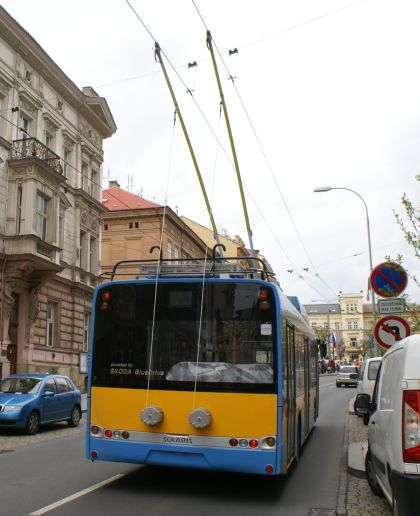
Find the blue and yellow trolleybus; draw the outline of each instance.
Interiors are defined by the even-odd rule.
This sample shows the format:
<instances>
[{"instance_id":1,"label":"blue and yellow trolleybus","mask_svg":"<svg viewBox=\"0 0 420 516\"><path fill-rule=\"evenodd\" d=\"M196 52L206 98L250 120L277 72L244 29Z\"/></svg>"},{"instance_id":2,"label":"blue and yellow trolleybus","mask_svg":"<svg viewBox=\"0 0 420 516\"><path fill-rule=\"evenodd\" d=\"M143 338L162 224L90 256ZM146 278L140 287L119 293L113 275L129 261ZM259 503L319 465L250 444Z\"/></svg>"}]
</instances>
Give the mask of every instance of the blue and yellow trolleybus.
<instances>
[{"instance_id":1,"label":"blue and yellow trolleybus","mask_svg":"<svg viewBox=\"0 0 420 516\"><path fill-rule=\"evenodd\" d=\"M87 458L96 460L221 470L268 475L285 474L292 463L298 459L301 448L310 433L318 414L318 388L317 345L315 335L297 301L284 295L274 277L257 259L224 258L222 262L213 255L213 260L192 260L177 264L170 260L140 260L137 279L115 279L118 269L128 262L119 262L114 268L109 281L97 287L94 294L88 389Z\"/></svg>"}]
</instances>

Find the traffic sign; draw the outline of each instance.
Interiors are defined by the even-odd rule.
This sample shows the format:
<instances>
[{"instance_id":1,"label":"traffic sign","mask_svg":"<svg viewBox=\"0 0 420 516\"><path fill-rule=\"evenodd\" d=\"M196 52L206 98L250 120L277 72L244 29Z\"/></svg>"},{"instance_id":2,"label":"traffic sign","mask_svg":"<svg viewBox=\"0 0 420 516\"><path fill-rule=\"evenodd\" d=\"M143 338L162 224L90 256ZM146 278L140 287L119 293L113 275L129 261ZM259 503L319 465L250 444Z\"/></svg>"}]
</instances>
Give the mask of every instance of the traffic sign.
<instances>
[{"instance_id":1,"label":"traffic sign","mask_svg":"<svg viewBox=\"0 0 420 516\"><path fill-rule=\"evenodd\" d=\"M382 318L377 321L374 328L374 336L377 343L384 348L387 349L397 342L410 335L410 328L406 320L399 316L395 315L391 315Z\"/></svg>"},{"instance_id":2,"label":"traffic sign","mask_svg":"<svg viewBox=\"0 0 420 516\"><path fill-rule=\"evenodd\" d=\"M393 262L385 262L376 266L373 270L370 276L370 282L372 290L378 295L384 297L395 297L401 294L404 290L407 284L407 274L401 265Z\"/></svg>"},{"instance_id":3,"label":"traffic sign","mask_svg":"<svg viewBox=\"0 0 420 516\"><path fill-rule=\"evenodd\" d=\"M404 298L389 298L387 299L382 299L378 300L379 310L379 314L386 314L405 313L405 302Z\"/></svg>"}]
</instances>

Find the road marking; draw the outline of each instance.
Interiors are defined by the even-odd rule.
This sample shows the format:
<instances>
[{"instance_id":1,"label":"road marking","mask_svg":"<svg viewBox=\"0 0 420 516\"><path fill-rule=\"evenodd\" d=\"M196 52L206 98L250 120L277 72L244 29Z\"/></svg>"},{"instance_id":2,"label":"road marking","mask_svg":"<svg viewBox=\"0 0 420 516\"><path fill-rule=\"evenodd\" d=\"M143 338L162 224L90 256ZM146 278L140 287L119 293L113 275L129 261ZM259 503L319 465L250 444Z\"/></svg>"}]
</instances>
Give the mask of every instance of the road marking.
<instances>
[{"instance_id":1,"label":"road marking","mask_svg":"<svg viewBox=\"0 0 420 516\"><path fill-rule=\"evenodd\" d=\"M326 387L331 385L335 385L335 382L330 382L332 383L323 384L323 385L318 388L321 389L322 389Z\"/></svg>"},{"instance_id":2,"label":"road marking","mask_svg":"<svg viewBox=\"0 0 420 516\"><path fill-rule=\"evenodd\" d=\"M29 514L29 516L39 516L70 502L74 500L92 492L100 488L117 480L126 475L122 474L118 474L97 484L82 490L47 506Z\"/></svg>"}]
</instances>

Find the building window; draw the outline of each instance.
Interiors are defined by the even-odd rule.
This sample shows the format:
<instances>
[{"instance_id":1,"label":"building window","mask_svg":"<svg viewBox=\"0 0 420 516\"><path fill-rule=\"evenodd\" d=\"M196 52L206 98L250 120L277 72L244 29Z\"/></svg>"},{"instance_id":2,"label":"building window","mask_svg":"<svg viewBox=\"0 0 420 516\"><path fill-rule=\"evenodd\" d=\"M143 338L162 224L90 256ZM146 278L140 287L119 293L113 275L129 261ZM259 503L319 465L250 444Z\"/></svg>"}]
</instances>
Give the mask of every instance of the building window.
<instances>
[{"instance_id":1,"label":"building window","mask_svg":"<svg viewBox=\"0 0 420 516\"><path fill-rule=\"evenodd\" d=\"M61 248L60 255L60 259L63 259L64 239L64 232L65 214L65 210L64 206L60 206L59 213L59 247Z\"/></svg>"},{"instance_id":2,"label":"building window","mask_svg":"<svg viewBox=\"0 0 420 516\"><path fill-rule=\"evenodd\" d=\"M45 144L49 149L53 150L54 141L54 137L49 131L45 130Z\"/></svg>"},{"instance_id":3,"label":"building window","mask_svg":"<svg viewBox=\"0 0 420 516\"><path fill-rule=\"evenodd\" d=\"M63 154L63 158L64 164L63 173L65 178L70 179L71 175L71 171L73 162L73 155L72 150L68 149L69 148L64 148Z\"/></svg>"},{"instance_id":4,"label":"building window","mask_svg":"<svg viewBox=\"0 0 420 516\"><path fill-rule=\"evenodd\" d=\"M56 322L55 324L56 312L56 303L47 302L47 327L46 346L53 347L55 343L55 330Z\"/></svg>"},{"instance_id":5,"label":"building window","mask_svg":"<svg viewBox=\"0 0 420 516\"><path fill-rule=\"evenodd\" d=\"M174 252L174 259L177 260L178 260L179 256L179 250L175 245L173 250ZM174 262L177 263L178 263L178 261Z\"/></svg>"},{"instance_id":6,"label":"building window","mask_svg":"<svg viewBox=\"0 0 420 516\"><path fill-rule=\"evenodd\" d=\"M138 229L139 228L139 224L140 223L136 222L134 224L135 229Z\"/></svg>"},{"instance_id":7,"label":"building window","mask_svg":"<svg viewBox=\"0 0 420 516\"><path fill-rule=\"evenodd\" d=\"M47 217L48 209L48 200L42 193L38 192L37 194L36 217L36 232L37 236L41 238L42 240L46 240L47 234L47 223L48 215Z\"/></svg>"},{"instance_id":8,"label":"building window","mask_svg":"<svg viewBox=\"0 0 420 516\"><path fill-rule=\"evenodd\" d=\"M82 166L81 170L82 176L82 189L86 191L88 190L88 179L89 168L87 164L88 163L82 162Z\"/></svg>"},{"instance_id":9,"label":"building window","mask_svg":"<svg viewBox=\"0 0 420 516\"><path fill-rule=\"evenodd\" d=\"M88 350L89 341L90 327L90 313L85 311L84 315L83 336L83 351L87 352Z\"/></svg>"},{"instance_id":10,"label":"building window","mask_svg":"<svg viewBox=\"0 0 420 516\"><path fill-rule=\"evenodd\" d=\"M339 322L335 322L334 324L335 330L339 330L340 328L340 324Z\"/></svg>"},{"instance_id":11,"label":"building window","mask_svg":"<svg viewBox=\"0 0 420 516\"><path fill-rule=\"evenodd\" d=\"M107 231L108 229L108 224L104 224L104 231Z\"/></svg>"},{"instance_id":12,"label":"building window","mask_svg":"<svg viewBox=\"0 0 420 516\"><path fill-rule=\"evenodd\" d=\"M358 326L358 321L354 321L353 324L353 329L358 329L359 325Z\"/></svg>"},{"instance_id":13,"label":"building window","mask_svg":"<svg viewBox=\"0 0 420 516\"><path fill-rule=\"evenodd\" d=\"M21 229L22 199L22 186L18 186L17 191L17 195L16 216L16 234L20 234Z\"/></svg>"},{"instance_id":14,"label":"building window","mask_svg":"<svg viewBox=\"0 0 420 516\"><path fill-rule=\"evenodd\" d=\"M133 228L133 224L131 221L129 224L129 229L132 229Z\"/></svg>"},{"instance_id":15,"label":"building window","mask_svg":"<svg viewBox=\"0 0 420 516\"><path fill-rule=\"evenodd\" d=\"M96 238L90 236L89 260L89 270L91 273L95 273L96 269Z\"/></svg>"},{"instance_id":16,"label":"building window","mask_svg":"<svg viewBox=\"0 0 420 516\"><path fill-rule=\"evenodd\" d=\"M19 135L20 139L25 139L30 137L29 130L30 121L28 117L27 117L23 114L21 114L19 120L19 125L20 133Z\"/></svg>"},{"instance_id":17,"label":"building window","mask_svg":"<svg viewBox=\"0 0 420 516\"><path fill-rule=\"evenodd\" d=\"M99 191L98 177L99 175L97 170L96 170L91 169L91 178L89 188L89 194L94 197L96 198L96 192Z\"/></svg>"},{"instance_id":18,"label":"building window","mask_svg":"<svg viewBox=\"0 0 420 516\"><path fill-rule=\"evenodd\" d=\"M170 259L172 258L172 244L170 240L167 240L167 258Z\"/></svg>"},{"instance_id":19,"label":"building window","mask_svg":"<svg viewBox=\"0 0 420 516\"><path fill-rule=\"evenodd\" d=\"M81 268L85 268L87 263L86 259L87 257L86 252L87 254L86 243L86 232L82 231L80 231L80 238L79 259L79 267Z\"/></svg>"},{"instance_id":20,"label":"building window","mask_svg":"<svg viewBox=\"0 0 420 516\"><path fill-rule=\"evenodd\" d=\"M352 329L352 321L347 321L347 329Z\"/></svg>"}]
</instances>

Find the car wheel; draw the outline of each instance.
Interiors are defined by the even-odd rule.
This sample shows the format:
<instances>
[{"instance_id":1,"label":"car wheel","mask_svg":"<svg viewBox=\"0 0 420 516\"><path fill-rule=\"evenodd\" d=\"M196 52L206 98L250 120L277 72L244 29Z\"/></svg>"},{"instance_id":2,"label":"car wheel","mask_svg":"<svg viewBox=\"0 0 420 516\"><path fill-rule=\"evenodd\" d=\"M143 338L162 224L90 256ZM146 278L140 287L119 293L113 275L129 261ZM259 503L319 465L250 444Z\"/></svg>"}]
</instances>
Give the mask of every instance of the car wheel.
<instances>
[{"instance_id":1,"label":"car wheel","mask_svg":"<svg viewBox=\"0 0 420 516\"><path fill-rule=\"evenodd\" d=\"M40 424L40 417L38 412L33 411L28 415L25 428L25 433L28 435L35 435L38 431Z\"/></svg>"},{"instance_id":2,"label":"car wheel","mask_svg":"<svg viewBox=\"0 0 420 516\"><path fill-rule=\"evenodd\" d=\"M69 426L76 427L74 426L79 426L80 420L82 417L82 413L80 412L80 408L76 406L77 407L73 407L73 411L72 409L71 414L69 421L68 419Z\"/></svg>"},{"instance_id":3,"label":"car wheel","mask_svg":"<svg viewBox=\"0 0 420 516\"><path fill-rule=\"evenodd\" d=\"M372 459L372 455L369 448L365 459L365 467L366 477L369 485L373 493L378 496L383 497L383 493L377 480L375 473Z\"/></svg>"},{"instance_id":4,"label":"car wheel","mask_svg":"<svg viewBox=\"0 0 420 516\"><path fill-rule=\"evenodd\" d=\"M70 419L68 421L69 426L72 427L77 427L79 424L81 417L81 412L79 407L78 406L74 406L72 411Z\"/></svg>"},{"instance_id":5,"label":"car wheel","mask_svg":"<svg viewBox=\"0 0 420 516\"><path fill-rule=\"evenodd\" d=\"M337 383L336 386L338 388L342 387L340 386L342 385Z\"/></svg>"}]
</instances>

